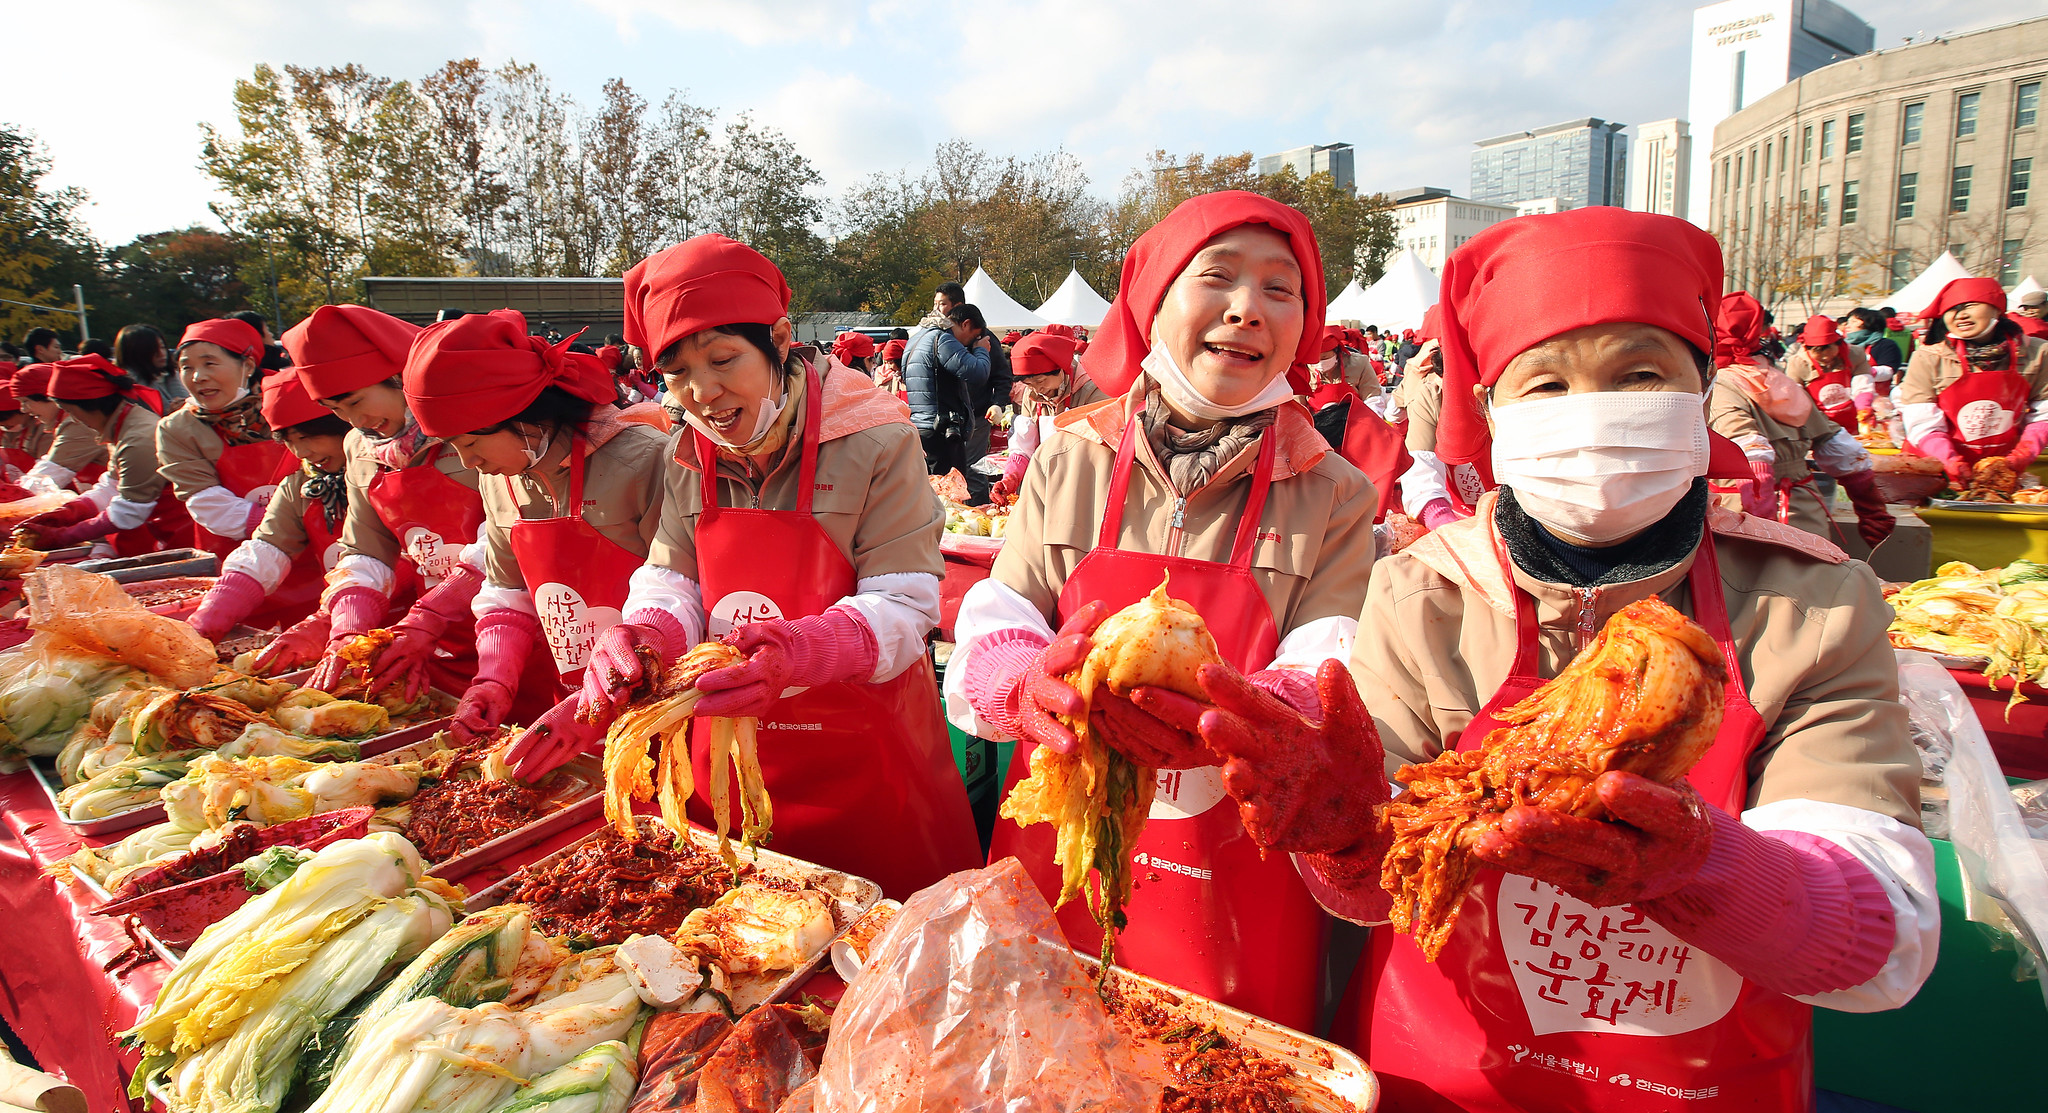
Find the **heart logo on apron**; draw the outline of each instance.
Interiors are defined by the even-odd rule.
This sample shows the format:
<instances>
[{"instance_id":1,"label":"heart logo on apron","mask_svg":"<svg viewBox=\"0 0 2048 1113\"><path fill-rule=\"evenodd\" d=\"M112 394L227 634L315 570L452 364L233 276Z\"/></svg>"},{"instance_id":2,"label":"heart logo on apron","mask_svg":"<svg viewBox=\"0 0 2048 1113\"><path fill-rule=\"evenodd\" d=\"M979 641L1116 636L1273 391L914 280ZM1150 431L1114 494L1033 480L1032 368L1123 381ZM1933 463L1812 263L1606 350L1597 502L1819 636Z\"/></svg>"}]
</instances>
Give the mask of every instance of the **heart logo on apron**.
<instances>
[{"instance_id":1,"label":"heart logo on apron","mask_svg":"<svg viewBox=\"0 0 2048 1113\"><path fill-rule=\"evenodd\" d=\"M2014 425L2014 416L2012 412L1993 400L1980 399L1966 403L1959 408L1956 414L1957 427L1964 439L1972 442L1989 439L2003 434Z\"/></svg>"},{"instance_id":2,"label":"heart logo on apron","mask_svg":"<svg viewBox=\"0 0 2048 1113\"><path fill-rule=\"evenodd\" d=\"M1823 386L1819 393L1819 401L1824 408L1837 408L1852 403L1852 396L1847 388L1837 383L1830 383Z\"/></svg>"},{"instance_id":3,"label":"heart logo on apron","mask_svg":"<svg viewBox=\"0 0 2048 1113\"><path fill-rule=\"evenodd\" d=\"M566 674L584 667L599 634L622 620L620 609L609 607L591 608L579 591L567 585L551 582L542 584L532 592L540 623L547 636L550 651L559 672Z\"/></svg>"},{"instance_id":4,"label":"heart logo on apron","mask_svg":"<svg viewBox=\"0 0 2048 1113\"><path fill-rule=\"evenodd\" d=\"M1450 474L1460 497L1466 506L1473 506L1485 492L1485 485L1474 466L1469 464L1457 464L1450 469Z\"/></svg>"},{"instance_id":5,"label":"heart logo on apron","mask_svg":"<svg viewBox=\"0 0 2048 1113\"><path fill-rule=\"evenodd\" d=\"M1567 1032L1668 1036L1701 1029L1722 1019L1733 1007L1742 984L1740 976L1724 964L1698 951L1631 907L1597 908L1550 886L1519 875L1503 875L1494 906L1499 938L1534 1035Z\"/></svg>"},{"instance_id":6,"label":"heart logo on apron","mask_svg":"<svg viewBox=\"0 0 2048 1113\"><path fill-rule=\"evenodd\" d=\"M722 596L708 611L709 638L721 638L737 627L754 622L782 618L783 612L774 600L763 594L748 590L737 590Z\"/></svg>"},{"instance_id":7,"label":"heart logo on apron","mask_svg":"<svg viewBox=\"0 0 2048 1113\"><path fill-rule=\"evenodd\" d=\"M1158 789L1148 812L1150 820L1182 820L1201 815L1220 803L1227 795L1222 782L1220 767L1211 766L1180 770L1157 770Z\"/></svg>"},{"instance_id":8,"label":"heart logo on apron","mask_svg":"<svg viewBox=\"0 0 2048 1113\"><path fill-rule=\"evenodd\" d=\"M452 571L460 550L446 544L440 534L421 526L413 526L406 531L403 541L406 554L419 568L424 575L438 581L447 577Z\"/></svg>"}]
</instances>

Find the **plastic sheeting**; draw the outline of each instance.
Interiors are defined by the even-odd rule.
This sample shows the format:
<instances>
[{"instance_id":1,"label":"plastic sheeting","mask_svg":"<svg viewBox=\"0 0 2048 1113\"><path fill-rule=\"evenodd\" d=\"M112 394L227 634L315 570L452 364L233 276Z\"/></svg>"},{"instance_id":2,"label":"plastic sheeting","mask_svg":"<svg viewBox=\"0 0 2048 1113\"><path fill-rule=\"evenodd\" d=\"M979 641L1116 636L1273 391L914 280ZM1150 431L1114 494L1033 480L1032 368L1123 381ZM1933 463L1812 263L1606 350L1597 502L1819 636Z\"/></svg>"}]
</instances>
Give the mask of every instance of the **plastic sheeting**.
<instances>
[{"instance_id":1,"label":"plastic sheeting","mask_svg":"<svg viewBox=\"0 0 2048 1113\"><path fill-rule=\"evenodd\" d=\"M1037 315L1050 322L1093 329L1099 327L1111 308L1111 303L1096 292L1077 271L1070 269L1070 274L1050 298L1036 310Z\"/></svg>"},{"instance_id":2,"label":"plastic sheeting","mask_svg":"<svg viewBox=\"0 0 2048 1113\"><path fill-rule=\"evenodd\" d=\"M980 309L987 327L994 330L1040 328L1049 323L1045 318L1020 304L1002 290L982 268L978 267L964 285L966 301Z\"/></svg>"}]
</instances>

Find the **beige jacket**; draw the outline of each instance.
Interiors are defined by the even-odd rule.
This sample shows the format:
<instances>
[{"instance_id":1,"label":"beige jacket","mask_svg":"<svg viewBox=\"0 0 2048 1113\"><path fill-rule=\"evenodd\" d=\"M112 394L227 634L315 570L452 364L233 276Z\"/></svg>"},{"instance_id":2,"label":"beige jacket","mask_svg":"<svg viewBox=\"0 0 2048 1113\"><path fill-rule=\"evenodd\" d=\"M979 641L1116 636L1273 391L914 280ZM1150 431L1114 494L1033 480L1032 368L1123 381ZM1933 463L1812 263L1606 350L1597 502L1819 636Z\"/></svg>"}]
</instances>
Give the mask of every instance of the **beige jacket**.
<instances>
[{"instance_id":1,"label":"beige jacket","mask_svg":"<svg viewBox=\"0 0 2048 1113\"><path fill-rule=\"evenodd\" d=\"M1422 451L1435 452L1437 425L1440 419L1443 387L1442 376L1435 373L1406 375L1400 387L1401 399L1408 421L1405 444L1410 452Z\"/></svg>"},{"instance_id":2,"label":"beige jacket","mask_svg":"<svg viewBox=\"0 0 2048 1113\"><path fill-rule=\"evenodd\" d=\"M20 451L32 458L41 459L50 449L54 441L54 432L43 427L41 423L31 418L22 432L8 432L0 429L0 449L12 449Z\"/></svg>"},{"instance_id":3,"label":"beige jacket","mask_svg":"<svg viewBox=\"0 0 2048 1113\"><path fill-rule=\"evenodd\" d=\"M1785 425L1764 412L1752 398L1725 375L1715 379L1708 403L1708 424L1712 430L1741 445L1751 438L1761 437L1770 443L1775 453L1774 474L1780 480L1800 481L1809 477L1808 455L1814 444L1833 435L1841 427L1815 405L1810 407L1806 420L1799 427Z\"/></svg>"},{"instance_id":4,"label":"beige jacket","mask_svg":"<svg viewBox=\"0 0 2048 1113\"><path fill-rule=\"evenodd\" d=\"M1380 395L1383 391L1370 359L1362 353L1345 349L1343 377L1359 394L1362 399L1368 399Z\"/></svg>"},{"instance_id":5,"label":"beige jacket","mask_svg":"<svg viewBox=\"0 0 2048 1113\"><path fill-rule=\"evenodd\" d=\"M1898 668L1885 632L1893 614L1871 569L1810 534L1715 509L1709 511L1733 641L1749 696L1767 727L1751 761L1748 806L1803 798L1866 809L1918 827L1920 763L1899 701ZM1458 744L1462 731L1507 677L1517 645L1512 603L1493 555L1493 498L1487 497L1476 517L1445 527L1381 564L1368 593L1351 667L1387 749L1389 774L1402 763L1425 761ZM1543 676L1554 676L1580 647L1575 623L1585 599L1570 587L1535 580L1517 567L1513 582L1536 601ZM1641 581L1590 589L1595 627L1630 602L1655 594L1689 617L1695 610L1686 579L1691 557L1672 569Z\"/></svg>"},{"instance_id":6,"label":"beige jacket","mask_svg":"<svg viewBox=\"0 0 2048 1113\"><path fill-rule=\"evenodd\" d=\"M100 444L108 446L110 471L116 476L116 497L125 502L148 506L158 499L166 484L160 473L155 433L160 418L145 406L126 402L110 415L108 433L98 438Z\"/></svg>"},{"instance_id":7,"label":"beige jacket","mask_svg":"<svg viewBox=\"0 0 2048 1113\"><path fill-rule=\"evenodd\" d=\"M1277 436L1275 469L1252 558L1252 574L1273 612L1281 638L1314 619L1354 616L1364 595L1375 551L1372 523L1377 499L1370 480L1326 445L1302 405L1287 403L1267 436ZM1071 411L1057 419L1059 434L1037 450L1016 501L991 577L1030 601L1053 627L1059 595L1074 570L1097 541L1123 426L1142 408L1148 384L1142 377L1123 398ZM1251 491L1258 444L1248 447L1184 502L1181 530L1172 528L1177 500L1146 439L1140 436L1118 541L1119 549L1226 562Z\"/></svg>"},{"instance_id":8,"label":"beige jacket","mask_svg":"<svg viewBox=\"0 0 2048 1113\"><path fill-rule=\"evenodd\" d=\"M813 495L813 515L826 534L854 566L856 580L897 573L924 573L943 578L944 564L939 548L945 511L928 483L921 443L902 403L853 371L835 370L823 375L824 410ZM701 478L687 425L679 424L668 443L667 456L676 466L666 467L659 526L648 550L648 562L699 582L695 533L702 506ZM792 438L762 474L751 473L740 461L720 453L717 469L721 506L788 511L798 507L799 438ZM887 407L889 420L835 406L840 399L864 411ZM793 427L800 430L808 395L792 414ZM839 435L841 423L861 427Z\"/></svg>"},{"instance_id":9,"label":"beige jacket","mask_svg":"<svg viewBox=\"0 0 2048 1113\"><path fill-rule=\"evenodd\" d=\"M1959 380L1963 374L1962 364L1952 345L1923 345L1916 347L1897 393L1897 400L1901 405L1934 404L1941 392ZM2030 385L2029 401L2036 403L2048 402L2048 342L2035 337L2022 337L2018 354L2018 372Z\"/></svg>"},{"instance_id":10,"label":"beige jacket","mask_svg":"<svg viewBox=\"0 0 2048 1113\"><path fill-rule=\"evenodd\" d=\"M343 556L367 556L394 570L398 568L404 550L400 540L380 518L369 500L368 485L383 468L377 461L374 452L376 443L358 430L350 430L344 442L347 461L345 468L348 490L348 509L344 522L341 541ZM434 438L426 438L419 451L411 459L410 466L417 466L440 448L434 464L444 475L473 490L480 486L476 471L463 466L456 452Z\"/></svg>"},{"instance_id":11,"label":"beige jacket","mask_svg":"<svg viewBox=\"0 0 2048 1113\"><path fill-rule=\"evenodd\" d=\"M264 516L251 538L269 545L295 559L307 546L309 538L305 525L305 513L312 501L305 493L304 486L312 478L303 465L279 482L267 505Z\"/></svg>"},{"instance_id":12,"label":"beige jacket","mask_svg":"<svg viewBox=\"0 0 2048 1113\"><path fill-rule=\"evenodd\" d=\"M669 437L652 426L617 422L613 419L609 433L586 456L580 517L610 541L644 559L659 522ZM566 457L561 464L544 474L525 473L517 477L481 476L479 488L485 511L484 537L487 543L487 577L494 587L525 591L528 587L510 542L511 527L522 519L562 517L571 482Z\"/></svg>"},{"instance_id":13,"label":"beige jacket","mask_svg":"<svg viewBox=\"0 0 2048 1113\"><path fill-rule=\"evenodd\" d=\"M164 479L172 485L177 498L187 502L198 492L221 485L216 465L225 447L221 436L200 418L193 403L189 401L159 421L156 432L159 469Z\"/></svg>"},{"instance_id":14,"label":"beige jacket","mask_svg":"<svg viewBox=\"0 0 2048 1113\"><path fill-rule=\"evenodd\" d=\"M1803 385L1811 383L1820 373L1802 346L1794 344L1788 353L1784 367L1785 373L1795 381ZM1838 348L1847 354L1847 372L1853 377L1857 376L1870 377L1874 372L1862 347L1844 342Z\"/></svg>"},{"instance_id":15,"label":"beige jacket","mask_svg":"<svg viewBox=\"0 0 2048 1113\"><path fill-rule=\"evenodd\" d=\"M51 434L51 439L44 455L55 464L74 473L96 463L104 463L107 459L105 444L84 424L67 415Z\"/></svg>"}]
</instances>

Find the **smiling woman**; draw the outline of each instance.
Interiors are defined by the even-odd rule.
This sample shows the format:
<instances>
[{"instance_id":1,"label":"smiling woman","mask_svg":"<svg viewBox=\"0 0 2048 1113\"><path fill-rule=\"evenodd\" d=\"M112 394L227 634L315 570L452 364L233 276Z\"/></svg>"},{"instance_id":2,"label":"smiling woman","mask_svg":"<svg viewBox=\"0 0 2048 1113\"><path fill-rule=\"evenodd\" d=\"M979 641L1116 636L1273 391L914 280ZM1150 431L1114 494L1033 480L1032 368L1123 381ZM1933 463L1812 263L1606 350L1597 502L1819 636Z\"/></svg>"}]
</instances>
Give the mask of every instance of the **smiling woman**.
<instances>
[{"instance_id":1,"label":"smiling woman","mask_svg":"<svg viewBox=\"0 0 2048 1113\"><path fill-rule=\"evenodd\" d=\"M177 350L178 374L190 397L159 423L156 433L160 470L195 522L194 543L224 558L261 523L271 491L289 466L284 446L275 441L259 407L258 382L263 343L260 333L243 321L223 318L196 323L185 331Z\"/></svg>"},{"instance_id":2,"label":"smiling woman","mask_svg":"<svg viewBox=\"0 0 2048 1113\"><path fill-rule=\"evenodd\" d=\"M1245 709L1261 732L1289 729L1343 753L1356 743L1356 729L1324 722L1317 682L1349 688L1340 663L1352 639L1374 554L1375 492L1366 477L1330 449L1295 396L1307 390L1303 367L1319 354L1325 303L1322 266L1313 234L1301 213L1255 194L1224 191L1187 201L1138 240L1125 259L1119 296L1086 358L1089 377L1121 396L1070 411L1031 458L992 577L972 588L961 607L946 688L949 716L964 731L1021 740L1008 780L1022 780L1033 744L1070 750L1075 737L1056 717L1080 714L1082 695L1058 678L1069 654L1086 651L1091 624L1160 586L1201 614L1228 665L1203 670L1209 698ZM1127 906L1130 926L1117 936L1120 962L1299 1029L1313 1025L1322 917L1284 853L1265 857L1247 834L1228 798L1243 789L1225 779L1192 729L1202 710L1189 699L1141 688L1129 698L1094 692L1099 736L1141 766L1184 769L1162 787L1135 853L1155 867ZM992 857L1019 856L1051 901L1062 891L1050 828L998 822ZM1061 910L1062 926L1079 949L1098 949L1103 932L1079 901ZM1332 849L1357 834L1322 831Z\"/></svg>"}]
</instances>

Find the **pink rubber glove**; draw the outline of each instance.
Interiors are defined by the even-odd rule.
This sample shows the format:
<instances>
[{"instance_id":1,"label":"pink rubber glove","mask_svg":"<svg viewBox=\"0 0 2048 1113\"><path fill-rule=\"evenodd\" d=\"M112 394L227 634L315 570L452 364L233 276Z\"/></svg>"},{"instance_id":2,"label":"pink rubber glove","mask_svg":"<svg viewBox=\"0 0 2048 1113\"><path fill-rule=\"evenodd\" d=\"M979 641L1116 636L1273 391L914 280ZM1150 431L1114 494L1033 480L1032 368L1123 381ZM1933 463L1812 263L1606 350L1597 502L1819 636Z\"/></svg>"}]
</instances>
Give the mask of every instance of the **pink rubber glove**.
<instances>
[{"instance_id":1,"label":"pink rubber glove","mask_svg":"<svg viewBox=\"0 0 2048 1113\"><path fill-rule=\"evenodd\" d=\"M2006 457L2008 465L2016 472L2023 471L2033 464L2048 445L2048 421L2029 422L2023 429L2014 448Z\"/></svg>"},{"instance_id":2,"label":"pink rubber glove","mask_svg":"<svg viewBox=\"0 0 2048 1113\"><path fill-rule=\"evenodd\" d=\"M1423 508L1420 520L1426 529L1433 530L1458 521L1462 517L1447 498L1439 498L1428 501Z\"/></svg>"},{"instance_id":3,"label":"pink rubber glove","mask_svg":"<svg viewBox=\"0 0 2048 1113\"><path fill-rule=\"evenodd\" d=\"M849 607L834 605L818 615L792 620L776 619L753 622L732 631L722 640L749 656L746 662L706 672L696 683L699 690L706 693L696 705L696 714L715 717L762 717L772 709L786 688L870 680L877 666L879 650L875 635L859 612Z\"/></svg>"},{"instance_id":4,"label":"pink rubber glove","mask_svg":"<svg viewBox=\"0 0 2048 1113\"><path fill-rule=\"evenodd\" d=\"M1004 734L1021 741L1048 746L1061 753L1070 753L1078 742L1071 730L1054 716L1078 717L1087 705L1080 694L1061 677L1079 666L1092 649L1091 634L1111 611L1099 600L1082 605L1062 626L1048 645L1038 633L1019 629L998 631L978 645L967 684L968 699L979 717Z\"/></svg>"},{"instance_id":5,"label":"pink rubber glove","mask_svg":"<svg viewBox=\"0 0 2048 1113\"><path fill-rule=\"evenodd\" d=\"M228 570L207 593L188 622L207 641L218 641L241 620L262 605L267 594L260 582L245 573Z\"/></svg>"},{"instance_id":6,"label":"pink rubber glove","mask_svg":"<svg viewBox=\"0 0 2048 1113\"><path fill-rule=\"evenodd\" d=\"M1781 994L1802 996L1849 988L1867 982L1884 968L1895 940L1896 914L1882 882L1859 860L1826 838L1795 831L1758 832L1722 810L1708 807L1711 830L1706 858L1684 885L1669 894L1638 904L1642 911L1682 939L1730 966L1747 980Z\"/></svg>"},{"instance_id":7,"label":"pink rubber glove","mask_svg":"<svg viewBox=\"0 0 2048 1113\"><path fill-rule=\"evenodd\" d=\"M1952 487L1958 490L1968 489L1974 474L1972 466L1963 459L1950 436L1942 432L1934 432L1926 435L1913 445L1921 454L1940 461Z\"/></svg>"},{"instance_id":8,"label":"pink rubber glove","mask_svg":"<svg viewBox=\"0 0 2048 1113\"><path fill-rule=\"evenodd\" d=\"M1590 904L1606 908L1669 896L1689 883L1706 860L1715 828L1709 806L1688 783L1667 786L1630 773L1609 770L1594 782L1599 798L1619 822L1604 822L1524 805L1510 807L1496 829L1481 836L1473 851L1478 858L1498 868L1551 884Z\"/></svg>"},{"instance_id":9,"label":"pink rubber glove","mask_svg":"<svg viewBox=\"0 0 2048 1113\"><path fill-rule=\"evenodd\" d=\"M1211 706L1169 689L1143 686L1131 690L1128 703L1143 714L1143 722L1133 723L1119 716L1112 705L1108 723L1113 729L1104 735L1112 746L1135 763L1155 768L1180 769L1219 765L1224 758L1208 748L1200 734L1200 718ZM1291 669L1268 669L1244 678L1251 686L1271 696L1303 718L1321 719L1321 706L1314 675Z\"/></svg>"},{"instance_id":10,"label":"pink rubber glove","mask_svg":"<svg viewBox=\"0 0 2048 1113\"><path fill-rule=\"evenodd\" d=\"M373 694L396 687L410 703L426 685L426 666L449 628L471 621L471 604L486 580L483 572L466 564L458 564L446 579L416 600L401 620L390 628L396 638L376 656L367 689Z\"/></svg>"},{"instance_id":11,"label":"pink rubber glove","mask_svg":"<svg viewBox=\"0 0 2048 1113\"><path fill-rule=\"evenodd\" d=\"M528 729L518 735L506 752L506 761L522 781L534 783L578 754L600 752L607 732L607 726L582 722L578 714L583 698L578 694L564 699L544 714Z\"/></svg>"},{"instance_id":12,"label":"pink rubber glove","mask_svg":"<svg viewBox=\"0 0 2048 1113\"><path fill-rule=\"evenodd\" d=\"M256 675L268 677L294 671L319 661L328 642L331 618L322 608L282 632L259 653L252 664L252 670Z\"/></svg>"},{"instance_id":13,"label":"pink rubber glove","mask_svg":"<svg viewBox=\"0 0 2048 1113\"><path fill-rule=\"evenodd\" d=\"M475 636L478 664L476 676L455 710L449 729L464 743L494 733L509 711L528 657L542 633L537 617L519 611L499 610L486 613L476 621Z\"/></svg>"},{"instance_id":14,"label":"pink rubber glove","mask_svg":"<svg viewBox=\"0 0 2048 1113\"><path fill-rule=\"evenodd\" d=\"M359 585L351 585L329 594L323 607L330 620L328 639L322 658L305 686L329 692L340 684L346 667L336 653L347 640L376 628L388 612L390 599L373 589Z\"/></svg>"},{"instance_id":15,"label":"pink rubber glove","mask_svg":"<svg viewBox=\"0 0 2048 1113\"><path fill-rule=\"evenodd\" d=\"M266 494L259 498L251 499L251 508L245 520L244 538L253 538L265 516L270 499L271 494Z\"/></svg>"},{"instance_id":16,"label":"pink rubber glove","mask_svg":"<svg viewBox=\"0 0 2048 1113\"><path fill-rule=\"evenodd\" d=\"M690 649L687 632L674 616L656 609L642 609L598 637L586 665L581 696L584 714L606 725L632 697L633 689L646 679L646 670L638 648L645 647L664 670Z\"/></svg>"},{"instance_id":17,"label":"pink rubber glove","mask_svg":"<svg viewBox=\"0 0 2048 1113\"><path fill-rule=\"evenodd\" d=\"M1013 503L1027 472L1031 458L1030 454L1020 454L1012 451L1006 463L1004 475L990 488L990 502L996 506L1006 506Z\"/></svg>"},{"instance_id":18,"label":"pink rubber glove","mask_svg":"<svg viewBox=\"0 0 2048 1113\"><path fill-rule=\"evenodd\" d=\"M106 512L99 512L94 516L70 525L60 526L39 525L32 519L21 527L28 530L36 539L38 548L46 551L68 547L95 540L117 531Z\"/></svg>"},{"instance_id":19,"label":"pink rubber glove","mask_svg":"<svg viewBox=\"0 0 2048 1113\"><path fill-rule=\"evenodd\" d=\"M1744 510L1752 516L1776 520L1778 515L1778 487L1773 464L1767 461L1751 460L1752 480L1742 486L1741 499Z\"/></svg>"}]
</instances>

